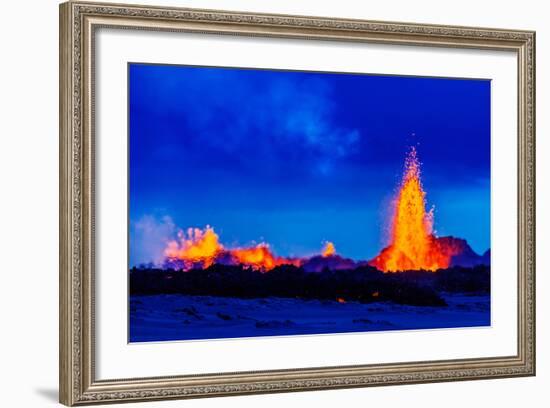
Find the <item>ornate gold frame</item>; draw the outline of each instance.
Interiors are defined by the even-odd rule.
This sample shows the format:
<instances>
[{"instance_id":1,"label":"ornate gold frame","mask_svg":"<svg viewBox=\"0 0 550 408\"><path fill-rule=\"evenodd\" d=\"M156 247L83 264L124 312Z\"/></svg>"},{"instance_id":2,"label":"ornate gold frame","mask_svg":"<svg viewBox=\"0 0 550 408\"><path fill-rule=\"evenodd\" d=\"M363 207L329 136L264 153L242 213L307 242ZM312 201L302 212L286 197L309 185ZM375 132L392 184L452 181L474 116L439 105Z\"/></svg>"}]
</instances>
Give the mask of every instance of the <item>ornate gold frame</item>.
<instances>
[{"instance_id":1,"label":"ornate gold frame","mask_svg":"<svg viewBox=\"0 0 550 408\"><path fill-rule=\"evenodd\" d=\"M292 391L505 377L535 375L535 32L525 31L325 18L127 5L69 2L60 5L60 399L66 405ZM238 373L128 379L96 380L94 374L94 209L93 204L94 190L93 53L95 28L107 26L120 28L258 36L421 45L514 51L517 55L518 71L518 283L518 347L516 355L489 358L316 368Z\"/></svg>"}]
</instances>

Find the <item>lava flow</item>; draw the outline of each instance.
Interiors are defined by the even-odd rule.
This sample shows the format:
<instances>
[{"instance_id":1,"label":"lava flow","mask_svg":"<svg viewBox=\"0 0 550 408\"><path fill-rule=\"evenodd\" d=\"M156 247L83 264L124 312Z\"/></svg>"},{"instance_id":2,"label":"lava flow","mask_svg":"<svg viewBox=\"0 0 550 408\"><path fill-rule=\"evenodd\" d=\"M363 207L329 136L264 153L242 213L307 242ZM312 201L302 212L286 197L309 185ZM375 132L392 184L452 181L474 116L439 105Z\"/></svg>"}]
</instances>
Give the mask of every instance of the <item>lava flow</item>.
<instances>
[{"instance_id":1,"label":"lava flow","mask_svg":"<svg viewBox=\"0 0 550 408\"><path fill-rule=\"evenodd\" d=\"M454 252L452 248L448 248L433 235L433 210L426 211L426 194L422 186L421 180L420 163L418 159L416 149L412 147L406 159L403 178L395 202L395 206L391 223L391 244L382 250L380 254L369 262L369 264L384 272L392 272L410 270L426 270L432 271L449 267Z\"/></svg>"}]
</instances>

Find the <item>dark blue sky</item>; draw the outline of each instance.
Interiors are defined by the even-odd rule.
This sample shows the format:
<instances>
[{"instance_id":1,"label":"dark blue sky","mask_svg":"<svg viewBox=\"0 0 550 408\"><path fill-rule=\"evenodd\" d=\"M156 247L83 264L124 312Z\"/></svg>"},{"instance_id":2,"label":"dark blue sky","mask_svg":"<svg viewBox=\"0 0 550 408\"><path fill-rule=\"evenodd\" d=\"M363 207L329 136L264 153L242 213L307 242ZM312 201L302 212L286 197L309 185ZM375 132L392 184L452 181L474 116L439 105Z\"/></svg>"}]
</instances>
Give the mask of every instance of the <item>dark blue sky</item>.
<instances>
[{"instance_id":1,"label":"dark blue sky","mask_svg":"<svg viewBox=\"0 0 550 408\"><path fill-rule=\"evenodd\" d=\"M318 252L325 240L333 241L340 254L357 259L370 259L387 243L384 228L389 216L389 207L402 173L404 157L410 146L416 145L423 165L423 180L429 206L435 205L435 227L439 236L452 235L465 238L478 253L490 248L490 81L408 77L129 64L130 181L130 264L145 262L149 256L143 242L159 239L159 231L172 234L176 225L181 228L213 226L225 245L245 245L266 240L277 254L301 256Z\"/></svg>"}]
</instances>

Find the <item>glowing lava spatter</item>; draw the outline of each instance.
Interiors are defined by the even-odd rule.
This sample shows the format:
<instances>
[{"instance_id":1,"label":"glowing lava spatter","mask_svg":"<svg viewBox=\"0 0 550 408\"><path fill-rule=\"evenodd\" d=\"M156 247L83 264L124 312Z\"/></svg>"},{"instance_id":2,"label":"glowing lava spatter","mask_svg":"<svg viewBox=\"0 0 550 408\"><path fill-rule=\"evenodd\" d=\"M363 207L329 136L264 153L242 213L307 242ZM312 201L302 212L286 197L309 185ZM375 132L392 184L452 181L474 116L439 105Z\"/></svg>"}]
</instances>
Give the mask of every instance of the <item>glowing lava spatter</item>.
<instances>
[{"instance_id":1,"label":"glowing lava spatter","mask_svg":"<svg viewBox=\"0 0 550 408\"><path fill-rule=\"evenodd\" d=\"M174 260L178 260L183 262L185 267L190 267L195 264L200 263L203 267L207 267L214 263L215 258L222 252L224 248L219 242L219 238L212 227L208 226L203 230L196 228L189 228L186 233L182 231L178 231L178 240L169 241L164 251L164 255L167 259Z\"/></svg>"},{"instance_id":2,"label":"glowing lava spatter","mask_svg":"<svg viewBox=\"0 0 550 408\"><path fill-rule=\"evenodd\" d=\"M254 247L248 248L238 248L229 250L230 254L236 259L238 263L249 266L255 269L259 269L268 271L277 266L284 265L288 265L301 266L301 260L274 256L270 249L268 244L262 243Z\"/></svg>"},{"instance_id":3,"label":"glowing lava spatter","mask_svg":"<svg viewBox=\"0 0 550 408\"><path fill-rule=\"evenodd\" d=\"M433 211L426 211L426 195L421 182L421 171L416 149L412 147L405 161L404 174L395 199L395 205L390 226L390 245L383 249L378 256L367 263L384 272L393 272L411 270L426 270L433 271L450 267L452 257L464 251L464 244L451 237L438 238L433 235ZM219 242L219 238L212 227L208 226L204 229L190 228L186 233L180 232L176 240L169 241L164 251L166 264L177 269L189 270L195 268L206 268L215 263L230 265L242 265L265 272L282 265L304 266L310 258L288 258L275 256L266 242L251 247L239 248L226 248ZM319 258L337 259L335 247L332 242L326 242Z\"/></svg>"},{"instance_id":4,"label":"glowing lava spatter","mask_svg":"<svg viewBox=\"0 0 550 408\"><path fill-rule=\"evenodd\" d=\"M336 253L335 247L333 243L329 241L327 241L322 251L322 256L325 257L329 257L335 255Z\"/></svg>"},{"instance_id":5,"label":"glowing lava spatter","mask_svg":"<svg viewBox=\"0 0 550 408\"><path fill-rule=\"evenodd\" d=\"M420 164L417 155L416 149L412 147L406 159L403 178L395 202L395 206L391 226L391 243L379 255L368 263L385 272L392 272L408 270L427 270L434 271L441 268L446 268L450 265L451 253L442 247L433 234L433 211L426 211L426 194L423 189L421 181Z\"/></svg>"},{"instance_id":6,"label":"glowing lava spatter","mask_svg":"<svg viewBox=\"0 0 550 408\"><path fill-rule=\"evenodd\" d=\"M208 226L203 230L196 228L189 228L185 234L182 230L178 234L178 239L169 241L164 251L164 255L168 264L173 265L184 270L189 270L195 267L206 268L217 262L221 263L240 264L251 267L257 270L268 271L277 266L288 264L291 265L300 266L302 262L300 259L287 258L275 256L270 249L269 245L265 243L261 243L255 246L246 248L236 248L230 249L226 248L219 242L219 238L212 227Z\"/></svg>"}]
</instances>

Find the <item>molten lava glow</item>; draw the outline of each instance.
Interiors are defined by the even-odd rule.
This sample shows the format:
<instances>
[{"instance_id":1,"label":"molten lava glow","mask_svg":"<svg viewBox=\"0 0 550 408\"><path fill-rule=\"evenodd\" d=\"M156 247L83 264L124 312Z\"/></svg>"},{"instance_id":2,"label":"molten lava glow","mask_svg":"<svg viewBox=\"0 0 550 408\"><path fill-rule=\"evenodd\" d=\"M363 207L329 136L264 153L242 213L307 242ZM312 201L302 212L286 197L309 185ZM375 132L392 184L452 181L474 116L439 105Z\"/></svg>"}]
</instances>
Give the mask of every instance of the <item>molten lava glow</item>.
<instances>
[{"instance_id":1,"label":"molten lava glow","mask_svg":"<svg viewBox=\"0 0 550 408\"><path fill-rule=\"evenodd\" d=\"M322 256L325 257L329 257L335 255L336 253L335 247L333 243L329 241L330 242L326 242L324 247L322 251Z\"/></svg>"},{"instance_id":2,"label":"molten lava glow","mask_svg":"<svg viewBox=\"0 0 550 408\"><path fill-rule=\"evenodd\" d=\"M264 268L268 270L276 266L276 261L267 244L260 244L255 247L238 249L231 250L231 255L241 264L245 265L249 265L257 269Z\"/></svg>"},{"instance_id":3,"label":"molten lava glow","mask_svg":"<svg viewBox=\"0 0 550 408\"><path fill-rule=\"evenodd\" d=\"M420 164L417 157L416 149L412 147L406 159L403 178L396 199L391 228L391 243L375 258L368 263L385 272L391 272L409 270L427 270L434 271L441 268L447 268L450 263L450 253L438 243L432 232L433 222L433 211L426 211L425 193L421 183Z\"/></svg>"},{"instance_id":4,"label":"molten lava glow","mask_svg":"<svg viewBox=\"0 0 550 408\"><path fill-rule=\"evenodd\" d=\"M169 241L164 251L165 256L167 261L181 266L183 270L189 270L197 266L206 268L218 261L222 263L227 263L229 258L230 263L245 265L257 270L268 271L277 266L288 264L291 265L300 266L302 261L298 259L293 259L280 257L276 257L271 251L268 244L262 243L250 248L242 248L226 249L219 242L219 238L212 227L208 226L203 230L196 228L189 228L186 233L180 231L178 234L178 240Z\"/></svg>"},{"instance_id":5,"label":"molten lava glow","mask_svg":"<svg viewBox=\"0 0 550 408\"><path fill-rule=\"evenodd\" d=\"M164 253L166 258L174 260L180 260L186 263L186 265L191 265L197 263L201 263L203 267L207 267L211 265L216 257L223 251L223 247L219 242L219 238L212 227L208 226L203 230L196 228L189 228L186 233L179 231L178 236L178 240L169 241Z\"/></svg>"},{"instance_id":6,"label":"molten lava glow","mask_svg":"<svg viewBox=\"0 0 550 408\"><path fill-rule=\"evenodd\" d=\"M300 266L300 260L296 259L290 259L274 256L270 249L268 244L263 243L251 248L243 248L233 249L229 251L234 258L241 264L250 266L255 269L259 269L268 271L279 265L290 264L297 266Z\"/></svg>"}]
</instances>

